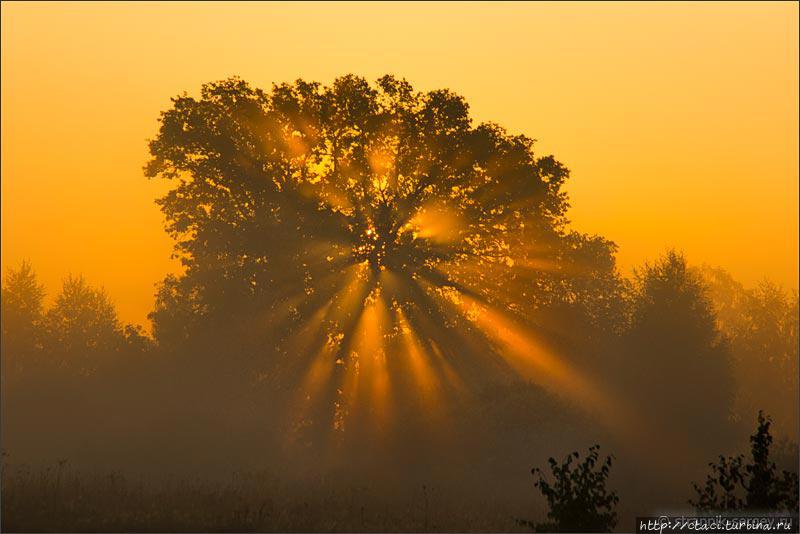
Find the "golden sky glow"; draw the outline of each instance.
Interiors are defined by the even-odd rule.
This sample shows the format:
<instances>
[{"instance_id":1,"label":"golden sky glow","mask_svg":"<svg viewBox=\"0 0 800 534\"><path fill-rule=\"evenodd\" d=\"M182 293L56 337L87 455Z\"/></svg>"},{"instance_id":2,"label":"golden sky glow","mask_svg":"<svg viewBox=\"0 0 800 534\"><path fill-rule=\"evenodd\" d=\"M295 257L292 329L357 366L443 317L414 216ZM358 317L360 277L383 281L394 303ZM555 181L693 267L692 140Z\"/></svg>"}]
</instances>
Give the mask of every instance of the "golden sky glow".
<instances>
[{"instance_id":1,"label":"golden sky glow","mask_svg":"<svg viewBox=\"0 0 800 534\"><path fill-rule=\"evenodd\" d=\"M2 12L2 267L30 258L52 295L67 272L84 273L91 282L105 285L124 320L142 322L153 303L153 285L174 267L159 211L153 202L170 184L145 180L141 169L147 158L146 140L156 135L158 114L170 106L169 98L184 91L195 95L202 83L238 74L259 88L300 77L326 83L349 71L372 80L387 72L406 78L419 90L447 87L466 97L476 120L490 120L538 139L539 153L552 153L570 168L571 218L576 229L601 234L619 243L619 262L626 269L673 246L685 250L690 261L723 266L748 285L764 276L795 288L798 268L798 4L786 3L566 4L243 4L3 3ZM375 310L363 320L380 321L385 310Z\"/></svg>"}]
</instances>

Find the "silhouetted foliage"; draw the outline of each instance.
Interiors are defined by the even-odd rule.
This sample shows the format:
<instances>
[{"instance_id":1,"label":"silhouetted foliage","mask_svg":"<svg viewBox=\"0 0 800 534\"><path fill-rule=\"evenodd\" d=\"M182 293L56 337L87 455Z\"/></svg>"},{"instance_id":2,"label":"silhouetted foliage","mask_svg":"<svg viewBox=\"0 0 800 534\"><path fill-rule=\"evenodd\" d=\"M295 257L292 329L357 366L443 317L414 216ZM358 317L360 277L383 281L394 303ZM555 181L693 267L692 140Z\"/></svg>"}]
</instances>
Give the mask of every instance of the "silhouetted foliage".
<instances>
[{"instance_id":1,"label":"silhouetted foliage","mask_svg":"<svg viewBox=\"0 0 800 534\"><path fill-rule=\"evenodd\" d=\"M33 354L41 340L38 330L41 324L43 316L43 308L44 288L38 281L34 272L29 262L24 261L18 269L12 269L8 271L5 277L2 289L2 309L0 315L2 322L2 348L3 372L10 371L10 367L18 368L24 364L26 359L32 358Z\"/></svg>"},{"instance_id":2,"label":"silhouetted foliage","mask_svg":"<svg viewBox=\"0 0 800 534\"><path fill-rule=\"evenodd\" d=\"M746 289L722 269L705 268L701 272L710 285L710 295L714 303L721 330L727 338L738 386L735 397L734 414L738 422L743 419L742 414L751 414L763 408L779 423L779 427L789 435L796 435L798 430L798 405L785 399L797 399L799 374L798 365L800 359L797 333L800 320L797 292L787 293L768 281L763 281L752 289Z\"/></svg>"},{"instance_id":3,"label":"silhouetted foliage","mask_svg":"<svg viewBox=\"0 0 800 534\"><path fill-rule=\"evenodd\" d=\"M548 521L540 523L524 520L518 522L537 532L611 532L617 523L617 514L615 508L619 500L616 491L609 491L606 486L613 458L609 456L599 464L599 445L593 445L584 460L573 467L573 461L579 461L580 455L576 452L570 453L560 465L553 457L548 460L554 481L549 482L537 467L531 471L537 479L535 485L546 499L548 504Z\"/></svg>"},{"instance_id":4,"label":"silhouetted foliage","mask_svg":"<svg viewBox=\"0 0 800 534\"><path fill-rule=\"evenodd\" d=\"M474 389L513 373L484 332L469 317L477 305L501 309L527 327L557 333L567 322L583 326L569 335L576 344L581 336L617 329L623 310L616 297L622 284L615 268L613 243L567 230L567 197L562 188L569 171L552 156L536 156L533 140L490 123L473 125L466 100L448 90L416 92L407 81L385 75L374 84L349 74L326 86L301 80L262 91L237 78L204 85L199 98L181 95L161 117L159 135L149 144L152 157L145 169L147 176L172 180L176 186L159 201L185 273L166 277L160 288L152 318L155 337L164 349L240 375L239 381L261 375L260 385L293 392L322 352L332 347L325 359L334 364L332 375L311 401L320 411L307 416L325 431L332 425L341 430L343 381L368 359L384 360L396 385L395 403L418 403L412 384L402 385L413 377L403 332L412 331L431 367L438 352L458 379ZM371 304L381 310L381 344L364 355L355 345Z\"/></svg>"},{"instance_id":5,"label":"silhouetted foliage","mask_svg":"<svg viewBox=\"0 0 800 534\"><path fill-rule=\"evenodd\" d=\"M629 387L648 410L650 416L667 421L673 430L681 429L703 442L726 435L726 423L729 419L734 392L734 387L729 346L717 327L716 318L704 281L697 273L688 268L684 256L671 250L654 264L646 266L636 274L631 326L627 336Z\"/></svg>"},{"instance_id":6,"label":"silhouetted foliage","mask_svg":"<svg viewBox=\"0 0 800 534\"><path fill-rule=\"evenodd\" d=\"M44 350L49 355L58 356L60 364L70 366L80 373L91 373L102 360L120 352L125 340L123 328L117 317L116 311L104 290L89 286L83 277L68 276L63 283L62 290L56 298L54 305L46 314L43 320L45 344Z\"/></svg>"},{"instance_id":7,"label":"silhouetted foliage","mask_svg":"<svg viewBox=\"0 0 800 534\"><path fill-rule=\"evenodd\" d=\"M2 291L2 351L4 368L15 377L27 369L32 373L46 373L59 368L66 371L84 375L94 373L99 365L119 363L114 357L123 356L133 357L153 350L153 342L140 326L120 323L114 306L103 289L91 287L82 276L68 276L63 282L62 288L51 307L45 311L43 303L45 293L29 262L23 262L19 269L10 269L5 278Z\"/></svg>"},{"instance_id":8,"label":"silhouetted foliage","mask_svg":"<svg viewBox=\"0 0 800 534\"><path fill-rule=\"evenodd\" d=\"M776 465L770 458L770 447L773 441L770 431L771 419L759 411L757 431L750 437L751 449L751 463L744 464L744 455L733 457L719 456L719 463L709 463L712 472L707 478L704 487L692 484L699 498L688 501L701 512L740 511L744 510L760 512L777 511L798 511L798 476L796 472L784 471L778 476Z\"/></svg>"},{"instance_id":9,"label":"silhouetted foliage","mask_svg":"<svg viewBox=\"0 0 800 534\"><path fill-rule=\"evenodd\" d=\"M153 158L146 168L147 175L176 180L176 187L159 201L187 273L165 279L153 317L158 340L185 339L199 321L218 329L245 320L251 336L255 315L262 337L286 332L289 325L308 318L324 304L342 307L344 286L353 279L355 265L370 267L357 275L365 281L360 300L381 285L385 300L412 316L411 322L430 320L441 326L458 318L447 317L437 290L449 287L520 312L555 302L589 303L597 292L589 290L592 283L616 284L611 243L599 238L590 238L565 231L566 197L561 188L569 171L551 156L535 157L531 138L510 135L494 123L472 126L466 101L449 91L415 92L408 82L385 75L373 86L352 74L338 79L330 86L300 81L274 86L271 92L261 91L236 78L203 86L201 99L184 96L174 99L173 108L162 115L160 133L150 146ZM345 309L345 319L333 320L346 334L359 313ZM290 308L290 316L264 321L270 310ZM608 313L599 301L592 315Z\"/></svg>"}]
</instances>

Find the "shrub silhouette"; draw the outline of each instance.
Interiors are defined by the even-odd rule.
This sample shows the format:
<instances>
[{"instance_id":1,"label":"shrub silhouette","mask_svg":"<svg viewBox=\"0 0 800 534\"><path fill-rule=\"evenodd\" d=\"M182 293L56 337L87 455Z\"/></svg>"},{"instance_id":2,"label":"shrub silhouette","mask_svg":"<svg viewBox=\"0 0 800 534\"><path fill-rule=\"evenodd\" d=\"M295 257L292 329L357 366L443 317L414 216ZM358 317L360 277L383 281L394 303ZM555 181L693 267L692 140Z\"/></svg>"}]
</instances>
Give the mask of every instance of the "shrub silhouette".
<instances>
[{"instance_id":1,"label":"shrub silhouette","mask_svg":"<svg viewBox=\"0 0 800 534\"><path fill-rule=\"evenodd\" d=\"M760 512L777 511L798 511L798 473L784 471L778 476L775 463L770 461L769 454L773 439L770 433L771 419L759 411L757 431L750 437L751 447L751 463L744 464L744 455L733 457L719 456L719 463L709 462L712 472L708 475L704 486L692 484L699 497L688 502L700 512L743 510Z\"/></svg>"},{"instance_id":2,"label":"shrub silhouette","mask_svg":"<svg viewBox=\"0 0 800 534\"><path fill-rule=\"evenodd\" d=\"M617 515L615 508L619 500L615 491L609 491L606 485L612 462L613 456L609 456L599 465L599 445L593 445L584 460L573 467L573 461L578 461L580 456L577 452L570 453L560 465L552 456L548 461L554 478L552 483L546 480L540 469L534 468L531 473L537 478L535 485L547 500L548 506L548 521L540 523L524 520L518 521L522 525L527 526L538 532L611 532L617 523Z\"/></svg>"}]
</instances>

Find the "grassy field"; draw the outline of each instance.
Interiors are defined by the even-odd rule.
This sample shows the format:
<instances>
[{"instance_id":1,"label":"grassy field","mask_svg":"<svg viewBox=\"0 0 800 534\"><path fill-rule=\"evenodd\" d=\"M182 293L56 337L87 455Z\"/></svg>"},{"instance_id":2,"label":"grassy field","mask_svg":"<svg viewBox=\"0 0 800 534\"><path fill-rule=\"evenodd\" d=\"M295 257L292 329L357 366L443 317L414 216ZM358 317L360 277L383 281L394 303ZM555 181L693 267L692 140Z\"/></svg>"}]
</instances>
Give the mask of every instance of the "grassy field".
<instances>
[{"instance_id":1,"label":"grassy field","mask_svg":"<svg viewBox=\"0 0 800 534\"><path fill-rule=\"evenodd\" d=\"M346 485L323 479L286 484L265 473L236 473L226 481L191 480L187 479L146 482L129 478L117 473L89 475L75 472L66 462L60 462L48 468L35 470L24 467L5 467L3 475L2 513L2 531L127 532L188 532L205 531L228 532L285 532L478 531L520 531L514 518L531 516L531 505L505 503L489 495L455 498L445 489L424 485L377 489L361 485Z\"/></svg>"}]
</instances>

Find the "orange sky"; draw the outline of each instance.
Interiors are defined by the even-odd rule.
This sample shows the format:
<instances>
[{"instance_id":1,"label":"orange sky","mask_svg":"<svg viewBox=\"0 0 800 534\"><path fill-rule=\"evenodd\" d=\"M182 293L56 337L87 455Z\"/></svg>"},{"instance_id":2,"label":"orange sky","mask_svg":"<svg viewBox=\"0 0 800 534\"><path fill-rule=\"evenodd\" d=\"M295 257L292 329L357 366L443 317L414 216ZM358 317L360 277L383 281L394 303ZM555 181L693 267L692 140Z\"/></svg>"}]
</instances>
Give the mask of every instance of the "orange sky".
<instances>
[{"instance_id":1,"label":"orange sky","mask_svg":"<svg viewBox=\"0 0 800 534\"><path fill-rule=\"evenodd\" d=\"M474 116L538 138L541 153L553 153L574 172L569 185L574 228L604 235L620 244L619 261L624 270L673 246L684 250L692 262L722 265L748 285L765 276L792 288L798 285L798 3L512 4L392 4L40 3L2 3L2 267L30 258L52 295L66 273L83 273L93 283L105 286L125 320L143 323L153 301L154 284L175 267L169 256L172 248L153 200L168 184L147 181L140 170L147 158L146 139L155 136L159 112L170 107L169 98L185 90L196 95L202 83L236 74L263 88L300 77L326 82L349 71L373 79L386 72L405 77L421 90L448 87L468 98Z\"/></svg>"}]
</instances>

